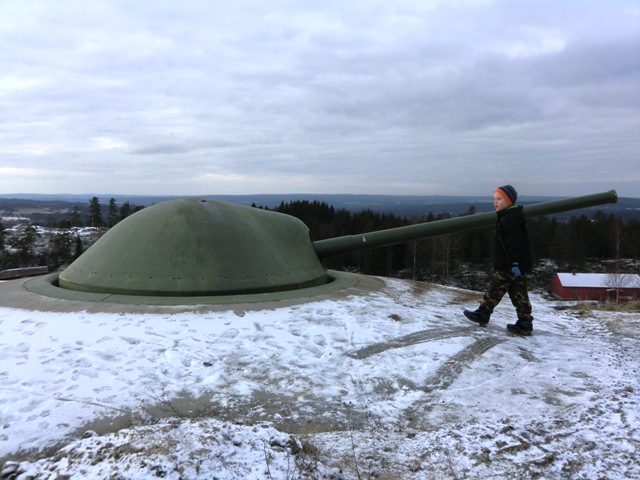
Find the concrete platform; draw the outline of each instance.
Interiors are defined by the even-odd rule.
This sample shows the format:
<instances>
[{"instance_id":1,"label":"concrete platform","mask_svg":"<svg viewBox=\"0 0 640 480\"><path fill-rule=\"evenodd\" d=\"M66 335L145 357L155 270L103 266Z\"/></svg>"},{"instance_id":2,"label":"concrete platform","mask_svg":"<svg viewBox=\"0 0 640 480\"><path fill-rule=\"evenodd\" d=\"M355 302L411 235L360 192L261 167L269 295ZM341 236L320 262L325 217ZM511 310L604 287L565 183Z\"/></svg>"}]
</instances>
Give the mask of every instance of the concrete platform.
<instances>
[{"instance_id":1,"label":"concrete platform","mask_svg":"<svg viewBox=\"0 0 640 480\"><path fill-rule=\"evenodd\" d=\"M194 297L164 297L99 294L66 290L55 286L56 273L44 276L0 281L0 306L32 310L58 312L72 312L85 311L91 313L105 312L122 313L173 313L187 311L259 310L299 304L329 298L343 298L349 295L356 295L381 289L385 284L379 278L342 272L330 271L334 281L323 286L290 291L245 295Z\"/></svg>"}]
</instances>

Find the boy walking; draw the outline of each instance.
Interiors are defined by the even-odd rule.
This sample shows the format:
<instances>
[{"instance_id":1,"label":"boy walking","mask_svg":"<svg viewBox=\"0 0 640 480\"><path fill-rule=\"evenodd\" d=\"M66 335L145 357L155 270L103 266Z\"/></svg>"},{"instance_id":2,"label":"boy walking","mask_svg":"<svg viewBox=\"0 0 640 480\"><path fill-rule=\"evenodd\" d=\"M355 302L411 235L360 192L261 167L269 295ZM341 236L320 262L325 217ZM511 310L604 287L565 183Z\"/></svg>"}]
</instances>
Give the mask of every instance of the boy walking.
<instances>
[{"instance_id":1,"label":"boy walking","mask_svg":"<svg viewBox=\"0 0 640 480\"><path fill-rule=\"evenodd\" d=\"M464 310L465 316L470 320L482 326L487 326L494 308L499 304L503 297L507 292L517 314L517 323L507 325L507 330L513 333L528 336L532 334L532 308L529 300L526 279L526 273L530 273L532 269L532 261L528 234L522 206L516 206L517 192L510 184L495 189L494 194L494 207L497 213L497 221L495 235L495 255L494 272L491 277L480 307L474 311Z\"/></svg>"}]
</instances>

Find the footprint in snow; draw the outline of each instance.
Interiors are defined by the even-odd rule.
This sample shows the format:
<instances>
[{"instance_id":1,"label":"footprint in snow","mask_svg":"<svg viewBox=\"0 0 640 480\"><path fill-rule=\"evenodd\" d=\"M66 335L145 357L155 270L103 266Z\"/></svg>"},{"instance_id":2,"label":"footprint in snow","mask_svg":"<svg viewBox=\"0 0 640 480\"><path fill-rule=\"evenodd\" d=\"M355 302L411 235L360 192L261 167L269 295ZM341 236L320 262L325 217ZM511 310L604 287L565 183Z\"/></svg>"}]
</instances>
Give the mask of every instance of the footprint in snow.
<instances>
[{"instance_id":1,"label":"footprint in snow","mask_svg":"<svg viewBox=\"0 0 640 480\"><path fill-rule=\"evenodd\" d=\"M220 338L228 339L232 339L237 337L239 334L239 330L234 328L226 330L220 334Z\"/></svg>"}]
</instances>

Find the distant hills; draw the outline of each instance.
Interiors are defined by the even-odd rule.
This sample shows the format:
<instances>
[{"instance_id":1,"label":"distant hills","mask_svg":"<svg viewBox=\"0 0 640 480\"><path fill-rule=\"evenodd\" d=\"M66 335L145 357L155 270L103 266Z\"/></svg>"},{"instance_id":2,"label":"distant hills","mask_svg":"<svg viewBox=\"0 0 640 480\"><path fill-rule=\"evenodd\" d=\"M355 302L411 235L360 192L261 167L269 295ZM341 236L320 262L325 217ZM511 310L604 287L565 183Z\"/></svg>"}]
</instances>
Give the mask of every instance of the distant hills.
<instances>
[{"instance_id":1,"label":"distant hills","mask_svg":"<svg viewBox=\"0 0 640 480\"><path fill-rule=\"evenodd\" d=\"M256 194L254 195L212 195L194 196L198 198L215 199L248 206L254 204L259 207L276 208L279 204L303 200L323 202L337 209L346 209L353 212L368 210L380 213L390 213L402 217L424 216L428 214L450 213L453 217L467 212L474 206L477 212L493 211L491 196L430 196L372 195L344 194ZM92 197L98 197L105 212L110 199L114 198L119 205L126 202L140 206L148 206L165 201L178 198L185 198L185 196L162 196L87 194L57 194L53 195L35 194L0 194L0 214L4 216L27 211L41 211L60 214L72 211L74 207L78 207L81 213L85 212ZM598 210L619 216L624 219L640 219L640 198L619 198L617 204L609 204L553 215L559 220L564 221L574 216L584 214L590 217ZM567 197L523 196L518 200L521 205L562 199Z\"/></svg>"}]
</instances>

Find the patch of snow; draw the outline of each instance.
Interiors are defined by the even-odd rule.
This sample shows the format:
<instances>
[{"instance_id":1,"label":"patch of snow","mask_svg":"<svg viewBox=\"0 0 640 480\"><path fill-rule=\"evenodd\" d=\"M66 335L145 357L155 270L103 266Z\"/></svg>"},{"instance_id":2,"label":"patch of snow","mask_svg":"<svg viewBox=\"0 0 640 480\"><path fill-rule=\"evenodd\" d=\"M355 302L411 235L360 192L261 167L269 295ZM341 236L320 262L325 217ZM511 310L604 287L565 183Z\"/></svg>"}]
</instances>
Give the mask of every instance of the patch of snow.
<instances>
[{"instance_id":1,"label":"patch of snow","mask_svg":"<svg viewBox=\"0 0 640 480\"><path fill-rule=\"evenodd\" d=\"M390 478L640 478L639 353L637 346L640 314L558 310L540 295L534 295L534 336L525 338L508 334L504 327L516 319L508 298L496 309L488 328L477 327L460 315L463 308L475 308L481 293L385 278L385 289L364 295L265 310L158 313L57 313L0 307L0 456L3 472L16 478L159 478L367 478L386 475Z\"/></svg>"}]
</instances>

